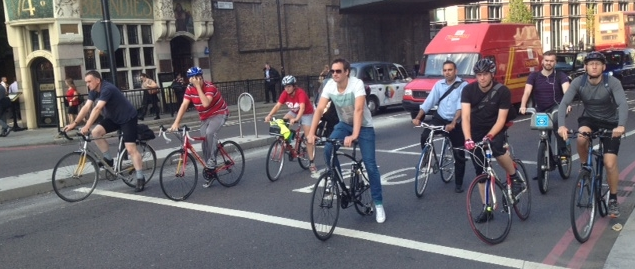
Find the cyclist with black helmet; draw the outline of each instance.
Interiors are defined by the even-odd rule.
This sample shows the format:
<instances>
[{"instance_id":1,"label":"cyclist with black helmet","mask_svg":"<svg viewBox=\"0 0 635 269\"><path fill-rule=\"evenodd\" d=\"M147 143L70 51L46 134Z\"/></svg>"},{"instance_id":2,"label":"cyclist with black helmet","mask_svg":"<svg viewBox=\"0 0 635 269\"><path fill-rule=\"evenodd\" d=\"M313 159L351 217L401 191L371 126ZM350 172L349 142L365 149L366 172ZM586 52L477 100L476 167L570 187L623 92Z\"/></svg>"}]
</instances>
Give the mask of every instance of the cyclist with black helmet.
<instances>
[{"instance_id":1,"label":"cyclist with black helmet","mask_svg":"<svg viewBox=\"0 0 635 269\"><path fill-rule=\"evenodd\" d=\"M617 196L619 172L617 158L622 135L625 133L625 125L627 120L628 110L625 93L620 81L612 76L603 74L606 67L606 58L602 53L594 51L587 54L584 60L586 73L574 79L571 83L569 89L565 94L559 107L561 111L568 106L576 95L580 96L585 109L578 121L578 132L590 132L598 130L599 128L612 129L612 139L602 139L604 149L603 156L604 165L607 172L607 178L610 192L609 196L608 213L613 219L620 216ZM577 137L577 147L580 160L585 161L588 156L588 140L581 136ZM568 130L564 124L557 129L560 136L566 139ZM564 114L558 114L558 121L564 123Z\"/></svg>"},{"instance_id":2,"label":"cyclist with black helmet","mask_svg":"<svg viewBox=\"0 0 635 269\"><path fill-rule=\"evenodd\" d=\"M217 142L216 134L225 122L229 114L227 105L220 92L212 82L204 80L202 68L197 67L193 67L187 70L187 76L189 83L184 93L183 102L180 107L174 122L169 131L175 131L179 128L180 122L190 103L192 103L199 114L201 125L200 131L201 135L206 137L205 143L203 143L202 148L208 169L205 173L212 173L216 166L215 153ZM208 188L211 180L202 185Z\"/></svg>"},{"instance_id":3,"label":"cyclist with black helmet","mask_svg":"<svg viewBox=\"0 0 635 269\"><path fill-rule=\"evenodd\" d=\"M465 149L474 151L475 145L474 141L489 140L493 156L510 177L513 180L512 191L514 195L523 191L522 181L518 177L511 157L504 147L504 134L503 134L509 111L512 107L511 100L511 93L508 88L500 83L494 81L494 75L496 71L496 64L492 61L488 59L481 59L474 65L473 72L475 73L477 80L469 84L463 89L461 99L461 113L462 127L465 138ZM483 158L484 154L481 152L475 152L472 159L477 176L483 172L483 168L478 163L484 163ZM485 210L485 206L483 211L479 216L474 219L477 224L491 220L493 216L492 212ZM485 189L482 186L480 190Z\"/></svg>"},{"instance_id":4,"label":"cyclist with black helmet","mask_svg":"<svg viewBox=\"0 0 635 269\"><path fill-rule=\"evenodd\" d=\"M314 109L312 102L304 90L296 85L297 81L294 76L289 75L284 77L282 80L282 86L284 89L276 105L272 109L270 113L265 118L265 122L269 122L274 114L285 104L289 107L290 111L285 114L283 118L289 120L290 124L292 125L297 122L301 124L305 134L309 134L310 129L313 117ZM314 144L311 143L307 145L307 150L310 157L313 158L314 154ZM309 168L312 173L316 173L317 169L314 160L310 159L310 164Z\"/></svg>"}]
</instances>

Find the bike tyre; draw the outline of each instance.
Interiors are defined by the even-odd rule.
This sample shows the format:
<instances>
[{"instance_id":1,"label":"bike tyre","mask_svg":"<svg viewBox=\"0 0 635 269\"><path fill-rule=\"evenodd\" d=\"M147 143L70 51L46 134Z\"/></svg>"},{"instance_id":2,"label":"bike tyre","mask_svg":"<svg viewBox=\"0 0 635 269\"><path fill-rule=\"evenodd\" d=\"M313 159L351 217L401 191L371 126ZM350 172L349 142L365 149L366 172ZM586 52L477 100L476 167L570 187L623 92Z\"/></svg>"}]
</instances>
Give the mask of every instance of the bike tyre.
<instances>
[{"instance_id":1,"label":"bike tyre","mask_svg":"<svg viewBox=\"0 0 635 269\"><path fill-rule=\"evenodd\" d=\"M314 234L319 240L324 241L330 238L337 224L341 203L341 196L338 183L332 178L332 174L328 173L324 173L318 180L314 186L313 191L311 205L311 227Z\"/></svg>"},{"instance_id":2,"label":"bike tyre","mask_svg":"<svg viewBox=\"0 0 635 269\"><path fill-rule=\"evenodd\" d=\"M216 174L217 174L218 181L222 186L227 187L232 187L237 185L240 181L244 173L245 167L245 158L243 150L238 143L230 140L224 141L221 145L223 150L228 156L221 154L221 149L217 150L215 154L215 158L217 161L222 159L222 163L225 165L225 169L217 170Z\"/></svg>"},{"instance_id":3,"label":"bike tyre","mask_svg":"<svg viewBox=\"0 0 635 269\"><path fill-rule=\"evenodd\" d=\"M516 201L513 206L516 213L519 218L524 221L529 217L531 210L531 189L529 181L527 176L527 172L524 165L520 159L514 159L514 163L516 164L516 168L517 174L522 181L523 181L525 185L525 189L519 196L515 197Z\"/></svg>"},{"instance_id":4,"label":"bike tyre","mask_svg":"<svg viewBox=\"0 0 635 269\"><path fill-rule=\"evenodd\" d=\"M590 172L583 169L579 174L571 196L570 211L570 215L571 227L575 238L581 243L586 242L590 236L594 225L596 206L596 201L592 192L591 184L593 184L591 179ZM578 216L578 209L580 213Z\"/></svg>"},{"instance_id":5,"label":"bike tyre","mask_svg":"<svg viewBox=\"0 0 635 269\"><path fill-rule=\"evenodd\" d=\"M270 181L274 182L278 180L283 169L286 157L285 154L285 143L280 139L276 139L271 145L268 151L266 162L266 172L267 176Z\"/></svg>"},{"instance_id":6,"label":"bike tyre","mask_svg":"<svg viewBox=\"0 0 635 269\"><path fill-rule=\"evenodd\" d=\"M442 148L441 155L439 161L439 169L441 173L441 178L444 183L448 183L454 178L455 174L455 163L456 161L454 157L454 150L450 138L446 136L443 143Z\"/></svg>"},{"instance_id":7,"label":"bike tyre","mask_svg":"<svg viewBox=\"0 0 635 269\"><path fill-rule=\"evenodd\" d=\"M310 165L310 160L315 158L315 150L314 148L313 156L309 156L308 149L307 150L308 145L304 134L303 133L300 137L300 142L299 147L297 150L297 156L298 162L301 168L305 170L309 169Z\"/></svg>"},{"instance_id":8,"label":"bike tyre","mask_svg":"<svg viewBox=\"0 0 635 269\"><path fill-rule=\"evenodd\" d=\"M92 156L79 152L72 152L62 157L55 165L52 174L52 184L54 192L63 200L69 202L77 202L85 199L95 190L99 177L99 168L97 162ZM81 176L74 177L75 171L83 167ZM83 165L81 164L83 158L84 158ZM84 180L84 175L87 180Z\"/></svg>"},{"instance_id":9,"label":"bike tyre","mask_svg":"<svg viewBox=\"0 0 635 269\"><path fill-rule=\"evenodd\" d=\"M542 194L546 194L548 190L549 178L548 180L549 174L549 169L543 169L549 166L549 154L546 142L540 142L538 146L537 157L537 161L536 170L540 193Z\"/></svg>"},{"instance_id":10,"label":"bike tyre","mask_svg":"<svg viewBox=\"0 0 635 269\"><path fill-rule=\"evenodd\" d=\"M488 174L481 174L474 179L468 188L467 197L467 213L468 221L472 230L479 239L488 244L492 245L500 243L506 238L510 231L512 222L511 211L511 203L507 202L507 190L499 180L489 178ZM497 199L501 199L494 208L490 206L486 208L492 212L493 218L480 224L476 222L474 213L479 214L485 209L481 197L479 186L479 182L494 187L494 195ZM489 186L485 186L485 190L489 190Z\"/></svg>"},{"instance_id":11,"label":"bike tyre","mask_svg":"<svg viewBox=\"0 0 635 269\"><path fill-rule=\"evenodd\" d=\"M352 170L351 187L352 193L355 198L353 199L355 204L356 211L363 216L368 216L373 214L373 202L371 194L370 185L369 181L364 175L363 167L358 167L359 174Z\"/></svg>"},{"instance_id":12,"label":"bike tyre","mask_svg":"<svg viewBox=\"0 0 635 269\"><path fill-rule=\"evenodd\" d=\"M150 145L143 141L137 141L136 146L139 153L141 154L143 166L143 172L145 179L144 186L151 180L156 170L157 165L157 161L156 152ZM135 188L136 186L136 175L134 167L132 165L132 160L130 156L128 156L127 149L124 148L120 156L126 156L128 157L125 161L124 158L118 158L118 166L120 170L125 166L127 166L128 173L123 172L120 174L123 182L130 187Z\"/></svg>"},{"instance_id":13,"label":"bike tyre","mask_svg":"<svg viewBox=\"0 0 635 269\"><path fill-rule=\"evenodd\" d=\"M184 150L180 149L168 154L161 165L159 177L160 185L163 192L169 199L176 201L182 201L187 199L193 192L195 190L198 179L198 170L196 161L192 154L184 152Z\"/></svg>"},{"instance_id":14,"label":"bike tyre","mask_svg":"<svg viewBox=\"0 0 635 269\"><path fill-rule=\"evenodd\" d=\"M432 159L432 150L430 145L426 145L422 151L417 165L415 168L415 192L416 196L420 198L422 197L427 186L428 181L429 177L432 172L432 165L431 167Z\"/></svg>"}]
</instances>

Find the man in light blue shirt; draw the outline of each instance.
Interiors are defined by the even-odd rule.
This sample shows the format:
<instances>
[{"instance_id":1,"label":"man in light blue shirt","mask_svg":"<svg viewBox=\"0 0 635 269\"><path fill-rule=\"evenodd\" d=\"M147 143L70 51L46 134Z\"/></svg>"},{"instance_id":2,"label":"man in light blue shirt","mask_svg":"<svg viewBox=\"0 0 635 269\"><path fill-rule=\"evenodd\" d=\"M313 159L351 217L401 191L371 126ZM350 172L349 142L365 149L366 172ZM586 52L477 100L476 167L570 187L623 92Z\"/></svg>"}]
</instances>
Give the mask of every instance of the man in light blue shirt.
<instances>
[{"instance_id":1,"label":"man in light blue shirt","mask_svg":"<svg viewBox=\"0 0 635 269\"><path fill-rule=\"evenodd\" d=\"M462 147L464 142L464 138L461 125L457 123L461 116L461 93L463 89L468 83L457 77L456 63L447 60L443 65L443 73L445 78L436 82L427 98L421 106L418 114L412 121L415 126L419 126L424 117L435 105L439 106L430 123L432 125L444 125L447 132L443 135L448 135L451 141L453 147ZM455 166L455 192L459 193L463 192L462 184L465 171L465 156L463 151L459 150L454 150ZM421 135L421 147L423 148L430 132L429 128L424 130Z\"/></svg>"}]
</instances>

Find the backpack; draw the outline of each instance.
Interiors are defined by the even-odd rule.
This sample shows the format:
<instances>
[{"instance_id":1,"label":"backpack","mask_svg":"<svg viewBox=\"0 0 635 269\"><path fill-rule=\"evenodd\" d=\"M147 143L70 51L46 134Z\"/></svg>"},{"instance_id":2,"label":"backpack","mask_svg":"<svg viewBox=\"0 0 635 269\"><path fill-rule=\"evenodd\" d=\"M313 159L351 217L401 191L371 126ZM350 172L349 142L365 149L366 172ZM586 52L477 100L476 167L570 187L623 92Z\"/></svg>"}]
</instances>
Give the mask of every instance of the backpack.
<instances>
[{"instance_id":1,"label":"backpack","mask_svg":"<svg viewBox=\"0 0 635 269\"><path fill-rule=\"evenodd\" d=\"M151 140L156 138L155 134L154 133L147 125L143 124L138 124L137 127L137 139L142 141L146 141Z\"/></svg>"}]
</instances>

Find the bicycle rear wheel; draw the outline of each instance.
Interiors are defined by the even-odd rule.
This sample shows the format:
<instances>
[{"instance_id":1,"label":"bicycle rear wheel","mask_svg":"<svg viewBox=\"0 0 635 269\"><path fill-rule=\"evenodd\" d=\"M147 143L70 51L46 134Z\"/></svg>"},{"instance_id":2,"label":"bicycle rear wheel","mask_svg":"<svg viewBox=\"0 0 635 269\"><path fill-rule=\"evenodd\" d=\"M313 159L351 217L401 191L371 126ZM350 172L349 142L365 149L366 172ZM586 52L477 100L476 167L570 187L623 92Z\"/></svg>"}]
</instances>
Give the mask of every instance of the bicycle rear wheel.
<instances>
[{"instance_id":1,"label":"bicycle rear wheel","mask_svg":"<svg viewBox=\"0 0 635 269\"><path fill-rule=\"evenodd\" d=\"M417 197L422 197L428 182L429 177L432 172L432 157L433 159L432 149L430 145L426 145L422 151L418 163L416 167L415 178L415 192Z\"/></svg>"},{"instance_id":2,"label":"bicycle rear wheel","mask_svg":"<svg viewBox=\"0 0 635 269\"><path fill-rule=\"evenodd\" d=\"M181 149L174 151L167 155L160 169L160 185L163 192L169 199L176 201L181 201L187 199L192 194L196 187L198 176L197 166L194 157L190 154Z\"/></svg>"},{"instance_id":3,"label":"bicycle rear wheel","mask_svg":"<svg viewBox=\"0 0 635 269\"><path fill-rule=\"evenodd\" d=\"M542 194L546 194L548 190L548 179L550 171L546 168L550 166L549 162L550 154L546 142L542 141L539 144L537 154L537 178L539 186L539 189Z\"/></svg>"},{"instance_id":4,"label":"bicycle rear wheel","mask_svg":"<svg viewBox=\"0 0 635 269\"><path fill-rule=\"evenodd\" d=\"M359 167L357 171L352 171L352 174L350 186L354 199L356 211L363 216L373 215L373 202L370 189L370 184L368 180L364 175L363 167Z\"/></svg>"},{"instance_id":5,"label":"bicycle rear wheel","mask_svg":"<svg viewBox=\"0 0 635 269\"><path fill-rule=\"evenodd\" d=\"M324 173L318 180L314 186L313 191L311 205L311 225L314 235L320 240L324 241L330 238L336 226L339 216L339 214L341 199L339 187L337 183L332 177L331 173Z\"/></svg>"},{"instance_id":6,"label":"bicycle rear wheel","mask_svg":"<svg viewBox=\"0 0 635 269\"><path fill-rule=\"evenodd\" d=\"M305 170L309 168L311 159L314 159L315 155L315 150L314 148L313 156L309 156L309 154L307 148L307 143L306 138L304 134L302 134L300 138L300 142L299 147L297 151L298 162L301 168Z\"/></svg>"},{"instance_id":7,"label":"bicycle rear wheel","mask_svg":"<svg viewBox=\"0 0 635 269\"><path fill-rule=\"evenodd\" d=\"M236 142L228 140L222 143L222 147L218 149L215 155L217 161L222 161L218 163L225 165L222 167L215 170L220 184L225 187L232 187L238 184L242 177L245 167L245 159L243 150Z\"/></svg>"},{"instance_id":8,"label":"bicycle rear wheel","mask_svg":"<svg viewBox=\"0 0 635 269\"><path fill-rule=\"evenodd\" d=\"M269 180L273 182L278 180L283 168L285 160L285 143L280 139L276 139L271 145L268 152L266 162L266 173Z\"/></svg>"},{"instance_id":9,"label":"bicycle rear wheel","mask_svg":"<svg viewBox=\"0 0 635 269\"><path fill-rule=\"evenodd\" d=\"M467 194L467 212L468 220L473 231L479 239L488 244L497 244L503 241L508 234L511 228L511 204L507 201L506 188L503 187L502 183L495 179L490 179L488 174L483 174L476 177L469 186Z\"/></svg>"},{"instance_id":10,"label":"bicycle rear wheel","mask_svg":"<svg viewBox=\"0 0 635 269\"><path fill-rule=\"evenodd\" d=\"M145 183L144 185L148 183L153 176L156 170L157 163L157 159L155 150L147 143L139 140L136 144L137 150L141 156L142 162L142 169L145 179ZM135 188L136 186L136 180L135 169L132 162L132 157L128 155L128 151L124 148L120 156L126 156L126 158L118 158L118 165L123 182L130 187Z\"/></svg>"},{"instance_id":11,"label":"bicycle rear wheel","mask_svg":"<svg viewBox=\"0 0 635 269\"><path fill-rule=\"evenodd\" d=\"M90 156L84 153L78 152L72 152L62 157L55 166L52 175L52 185L55 192L62 200L69 202L74 202L83 200L89 196L95 189L99 176L99 169L96 161Z\"/></svg>"},{"instance_id":12,"label":"bicycle rear wheel","mask_svg":"<svg viewBox=\"0 0 635 269\"><path fill-rule=\"evenodd\" d=\"M441 155L439 161L439 168L441 172L441 178L443 182L448 183L454 178L455 172L455 165L454 150L451 143L450 138L446 136L443 143L442 148Z\"/></svg>"},{"instance_id":13,"label":"bicycle rear wheel","mask_svg":"<svg viewBox=\"0 0 635 269\"><path fill-rule=\"evenodd\" d=\"M572 193L570 209L571 225L574 236L581 243L586 242L589 238L594 224L596 205L591 185L592 183L590 172L584 169L579 173L578 178Z\"/></svg>"},{"instance_id":14,"label":"bicycle rear wheel","mask_svg":"<svg viewBox=\"0 0 635 269\"><path fill-rule=\"evenodd\" d=\"M571 144L567 143L566 147L567 151L565 154L565 159L560 158L558 161L558 167L560 175L562 179L567 179L570 177L572 169Z\"/></svg>"},{"instance_id":15,"label":"bicycle rear wheel","mask_svg":"<svg viewBox=\"0 0 635 269\"><path fill-rule=\"evenodd\" d=\"M514 197L515 201L514 205L514 209L517 215L521 220L525 220L529 217L531 209L531 190L525 167L523 163L518 159L514 159L517 174L523 183L523 191Z\"/></svg>"}]
</instances>

